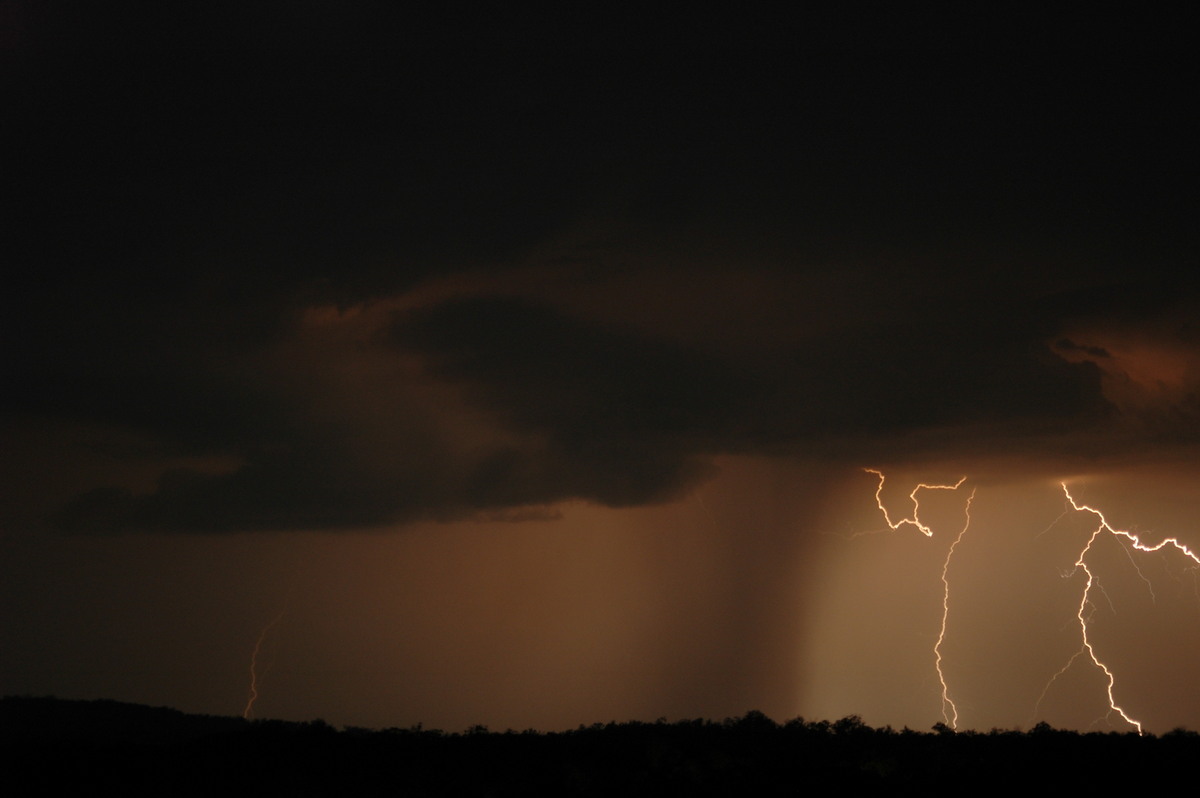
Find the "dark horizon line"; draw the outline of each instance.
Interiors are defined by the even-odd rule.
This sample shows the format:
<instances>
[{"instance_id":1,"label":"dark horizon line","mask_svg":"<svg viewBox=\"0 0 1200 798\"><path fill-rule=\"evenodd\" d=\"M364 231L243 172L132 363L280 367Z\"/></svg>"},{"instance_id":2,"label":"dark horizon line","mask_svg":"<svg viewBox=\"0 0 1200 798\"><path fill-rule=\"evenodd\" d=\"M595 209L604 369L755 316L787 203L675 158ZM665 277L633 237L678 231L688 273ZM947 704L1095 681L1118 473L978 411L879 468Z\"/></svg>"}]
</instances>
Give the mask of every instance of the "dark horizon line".
<instances>
[{"instance_id":1,"label":"dark horizon line","mask_svg":"<svg viewBox=\"0 0 1200 798\"><path fill-rule=\"evenodd\" d=\"M60 698L54 695L9 694L0 698L0 719L8 734L16 731L14 722L30 717L35 710L59 712L66 709L87 710L112 710L126 714L121 720L133 720L128 716L138 712L144 717L151 714L181 722L195 722L228 725L230 730L269 727L275 729L310 730L349 735L410 733L454 738L482 734L556 736L618 728L663 727L754 727L759 729L796 730L837 734L862 733L908 735L957 735L973 736L1026 735L1052 733L1074 735L1139 735L1135 729L1079 730L1055 727L1043 720L1026 729L993 727L985 731L973 728L953 728L943 722L934 723L927 732L906 725L897 730L890 724L871 726L855 713L836 719L810 720L798 715L783 721L777 721L758 709L748 709L744 715L719 719L698 717L670 720L663 715L652 721L637 719L598 721L588 724L581 723L573 729L545 730L535 728L494 730L483 724L473 724L458 732L426 726L420 721L410 726L366 727L348 724L335 726L318 717L307 720L292 720L266 717L256 718L185 711L166 705L153 705L107 698L87 699ZM1178 726L1162 734L1145 731L1141 736L1152 738L1164 736L1200 736L1199 732L1184 726Z\"/></svg>"}]
</instances>

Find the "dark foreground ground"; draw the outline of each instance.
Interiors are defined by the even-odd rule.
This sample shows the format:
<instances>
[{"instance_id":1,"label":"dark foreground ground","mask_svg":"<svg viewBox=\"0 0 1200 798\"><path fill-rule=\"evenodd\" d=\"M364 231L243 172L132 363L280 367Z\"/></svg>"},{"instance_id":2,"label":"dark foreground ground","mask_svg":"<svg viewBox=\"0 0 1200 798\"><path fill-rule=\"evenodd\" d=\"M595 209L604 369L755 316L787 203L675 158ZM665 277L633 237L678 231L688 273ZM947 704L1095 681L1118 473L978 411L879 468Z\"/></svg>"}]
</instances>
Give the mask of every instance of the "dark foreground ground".
<instances>
[{"instance_id":1,"label":"dark foreground ground","mask_svg":"<svg viewBox=\"0 0 1200 798\"><path fill-rule=\"evenodd\" d=\"M943 728L930 733L869 728L854 717L831 723L796 720L779 725L757 712L719 722L693 721L596 725L562 733L490 732L481 728L460 735L420 729L336 730L323 722L298 723L187 715L176 711L108 701L85 702L23 697L0 700L0 735L4 751L0 793L7 796L112 793L119 795L391 795L793 795L841 789L888 795L997 788L1079 789L1135 783L1148 787L1184 779L1200 755L1200 734L1179 730L1162 736L1058 731L1042 725L1029 732L954 733Z\"/></svg>"}]
</instances>

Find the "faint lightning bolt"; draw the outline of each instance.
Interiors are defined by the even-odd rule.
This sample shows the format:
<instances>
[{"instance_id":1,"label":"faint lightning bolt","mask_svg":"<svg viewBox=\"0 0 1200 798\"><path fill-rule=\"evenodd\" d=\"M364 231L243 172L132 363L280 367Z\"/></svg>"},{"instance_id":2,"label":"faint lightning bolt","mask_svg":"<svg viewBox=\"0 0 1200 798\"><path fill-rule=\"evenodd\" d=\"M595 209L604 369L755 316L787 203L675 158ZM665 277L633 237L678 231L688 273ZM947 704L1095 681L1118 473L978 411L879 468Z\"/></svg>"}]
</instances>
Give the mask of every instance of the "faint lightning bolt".
<instances>
[{"instance_id":1,"label":"faint lightning bolt","mask_svg":"<svg viewBox=\"0 0 1200 798\"><path fill-rule=\"evenodd\" d=\"M1127 545L1123 545L1122 549L1134 570L1141 579L1146 585L1153 605L1157 603L1157 598L1151 581L1144 573L1134 558L1131 550Z\"/></svg>"},{"instance_id":2,"label":"faint lightning bolt","mask_svg":"<svg viewBox=\"0 0 1200 798\"><path fill-rule=\"evenodd\" d=\"M1049 532L1056 527L1059 522L1072 511L1068 509L1063 511L1052 523L1036 535L1034 536L1034 540L1038 539Z\"/></svg>"},{"instance_id":3,"label":"faint lightning bolt","mask_svg":"<svg viewBox=\"0 0 1200 798\"><path fill-rule=\"evenodd\" d=\"M1094 584L1104 598L1108 606L1110 611L1113 615L1117 614L1116 608L1110 596L1101 581L1097 579ZM1089 602L1093 610L1088 615L1088 619L1090 620L1096 609L1095 605Z\"/></svg>"},{"instance_id":4,"label":"faint lightning bolt","mask_svg":"<svg viewBox=\"0 0 1200 798\"><path fill-rule=\"evenodd\" d=\"M258 691L258 683L257 662L263 643L271 629L279 623L286 613L286 608L278 613L260 632L254 645L250 662L250 681L247 701L242 716L245 720L250 718L253 706L259 696Z\"/></svg>"},{"instance_id":5,"label":"faint lightning bolt","mask_svg":"<svg viewBox=\"0 0 1200 798\"><path fill-rule=\"evenodd\" d=\"M1058 678L1065 674L1079 657L1084 653L1086 649L1082 647L1073 654L1062 668L1052 676L1043 689L1035 705L1033 715L1030 720L1031 725L1035 721L1039 712L1041 704L1050 688Z\"/></svg>"},{"instance_id":6,"label":"faint lightning bolt","mask_svg":"<svg viewBox=\"0 0 1200 798\"><path fill-rule=\"evenodd\" d=\"M948 571L956 548L970 526L970 508L976 494L973 489L966 502L964 510L965 522L949 549L943 564L941 579L943 584L942 618L938 636L934 648L935 667L942 690L941 696L943 720L953 728L957 728L958 710L950 696L949 687L943 672L941 648L945 638L949 614L949 588ZM957 490L966 480L965 475L952 485L938 485L918 483L909 494L913 507L912 516L893 521L881 498L886 476L880 471L866 467L865 471L879 477L875 495L876 503L889 527L894 531L906 524L913 526L929 538L933 536L932 528L920 520L920 508L918 493L922 490Z\"/></svg>"},{"instance_id":7,"label":"faint lightning bolt","mask_svg":"<svg viewBox=\"0 0 1200 798\"><path fill-rule=\"evenodd\" d=\"M1200 559L1195 552L1175 538L1167 538L1154 545L1144 544L1138 536L1127 530L1116 529L1108 522L1102 512L1088 505L1078 503L1072 496L1065 482L1062 482L1062 489L1072 508L1078 512L1091 512L1098 520L1097 525L1074 563L1075 567L1082 570L1087 578L1076 615L1081 632L1083 648L1051 679L1051 683L1068 668L1080 654L1086 651L1095 666L1104 673L1107 680L1106 692L1111 713L1115 712L1136 729L1139 734L1143 734L1142 723L1130 716L1114 699L1115 676L1105 663L1100 660L1090 640L1088 626L1087 609L1091 603L1091 588L1099 583L1085 561L1095 540L1104 532L1126 539L1133 548L1145 552L1153 552L1172 546L1200 566Z\"/></svg>"}]
</instances>

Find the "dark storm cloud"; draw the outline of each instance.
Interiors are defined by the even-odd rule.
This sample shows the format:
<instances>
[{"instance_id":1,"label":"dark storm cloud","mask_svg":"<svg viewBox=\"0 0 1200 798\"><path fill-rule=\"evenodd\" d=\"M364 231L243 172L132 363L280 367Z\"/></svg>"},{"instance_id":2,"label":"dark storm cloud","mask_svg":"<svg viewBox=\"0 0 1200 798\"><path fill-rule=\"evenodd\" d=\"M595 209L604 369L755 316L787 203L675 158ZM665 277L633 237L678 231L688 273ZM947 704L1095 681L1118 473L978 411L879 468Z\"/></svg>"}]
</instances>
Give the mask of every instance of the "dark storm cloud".
<instances>
[{"instance_id":1,"label":"dark storm cloud","mask_svg":"<svg viewBox=\"0 0 1200 798\"><path fill-rule=\"evenodd\" d=\"M679 458L725 452L805 451L816 443L867 434L881 441L911 431L944 427L1081 424L1105 414L1095 370L1088 365L1068 364L1054 357L1045 344L1046 318L1021 316L1021 309L995 298L963 298L965 310L920 306L840 337L825 337L798 348L762 342L763 350L737 364L708 352L601 325L585 323L521 301L479 298L452 302L400 319L390 333L397 344L421 353L433 375L467 385L469 397L511 425L542 435L571 454L573 463L596 457L618 457L607 467L618 470L647 462L649 453Z\"/></svg>"},{"instance_id":2,"label":"dark storm cloud","mask_svg":"<svg viewBox=\"0 0 1200 798\"><path fill-rule=\"evenodd\" d=\"M234 453L242 465L225 473L169 471L149 495L103 488L78 498L59 519L66 528L210 530L355 527L433 518L448 519L575 498L621 507L659 502L692 488L712 473L711 459L724 453L819 458L830 464L857 465L864 459L1012 453L1054 459L1104 451L1106 436L1136 416L1148 434L1119 441L1124 452L1195 437L1195 414L1186 393L1166 410L1127 407L1107 393L1101 368L1114 357L1102 346L1063 338L1067 325L1106 319L1113 296L1142 294L1137 309L1124 309L1132 329L1179 314L1192 301L1184 286L1057 292L1031 299L1015 285L972 285L915 297L897 293L897 303L832 333L811 329L796 342L786 329L731 350L693 340L573 314L542 300L474 294L387 312L357 348L383 365L416 355L430 384L450 386L496 433L488 441L452 451L437 409L419 408L408 399L412 377L385 392L368 416L348 418L339 409L314 410L310 401L264 379L256 395L248 379L227 383L246 392L240 406L235 392L196 418L147 411L118 417L169 439L204 447L195 430L210 427L208 451ZM176 411L204 404L163 390L152 396ZM349 383L337 389L348 396L377 390L368 383ZM895 280L880 280L879 291L896 290ZM703 293L704 275L697 272L692 288ZM330 368L317 361L309 369L319 376ZM798 314L793 323L803 331L808 320Z\"/></svg>"},{"instance_id":3,"label":"dark storm cloud","mask_svg":"<svg viewBox=\"0 0 1200 798\"><path fill-rule=\"evenodd\" d=\"M722 454L768 454L811 457L852 464L865 454L884 456L899 449L918 456L911 434L962 430L953 444L940 443L940 453L963 452L1015 430L1026 436L1052 429L1092 429L1111 410L1101 397L1095 368L1056 359L1045 344L1045 320L1021 325L1010 306L969 314L896 314L864 329L795 347L762 342L763 349L741 359L615 324L584 320L531 300L476 296L393 314L383 336L370 344L381 358L418 354L428 378L460 388L468 407L481 411L502 437L452 454L434 416L406 406L402 394L359 421L341 419L337 411L313 413L301 397L267 393L263 412L247 402L244 418L231 412L211 437L210 450L236 454L239 466L217 474L179 468L164 474L150 493L103 487L80 496L57 518L62 527L78 531L130 529L207 531L368 526L430 518L448 519L575 498L623 507L663 501L695 486L712 473L711 458ZM156 429L165 440L186 438L200 422L184 417ZM371 390L368 385L349 385L347 392Z\"/></svg>"},{"instance_id":4,"label":"dark storm cloud","mask_svg":"<svg viewBox=\"0 0 1200 798\"><path fill-rule=\"evenodd\" d=\"M1064 337L1055 343L1056 348L1063 351L1072 352L1080 352L1096 358L1107 358L1112 356L1104 347L1084 345L1076 343Z\"/></svg>"},{"instance_id":5,"label":"dark storm cloud","mask_svg":"<svg viewBox=\"0 0 1200 798\"><path fill-rule=\"evenodd\" d=\"M30 12L3 83L10 121L4 155L5 259L19 284L2 314L6 418L111 427L139 436L156 455L223 456L241 464L229 472L169 468L148 493L93 480L60 518L67 527L211 530L359 526L582 498L616 506L661 501L703 480L713 454L762 453L855 459L868 439L885 452L911 432L961 430L957 446L1015 430L1091 429L1111 416L1094 363L1058 359L1048 342L1069 340L1093 357L1102 346L1062 327L1067 319L1152 318L1169 288L1127 289L1131 273L1152 286L1194 254L1193 146L1178 89L1195 72L1176 62L1047 64L1005 56L990 64L916 56L877 31L874 48L837 54L845 42L801 49L790 35L688 39L671 24L649 25L633 39L610 36L625 20L558 20L543 28L508 18L433 24L311 4L200 13ZM897 300L855 325L822 331L800 313L792 331L765 332L735 355L695 340L580 317L548 300L477 296L398 313L385 338L392 354L419 357L432 381L451 384L504 438L452 453L433 413L416 412L401 385L361 419L342 406L317 408L303 395L315 378L294 364L312 353L275 351L295 338L305 307L383 302L450 276L483 271L501 279L575 226L598 230L561 270L589 261L604 280L609 237L625 252L663 251L662 241L727 251L729 272L768 262L775 279L860 269L864 291L896 292ZM853 298L839 293L828 301L854 314ZM345 394L379 387L346 383Z\"/></svg>"},{"instance_id":6,"label":"dark storm cloud","mask_svg":"<svg viewBox=\"0 0 1200 798\"><path fill-rule=\"evenodd\" d=\"M451 302L398 319L389 332L393 344L420 353L435 376L464 384L475 402L499 416L503 423L547 441L547 462L538 469L542 480L561 487L550 492L584 497L615 505L636 504L670 496L705 470L696 463L697 456L725 449L738 427L752 418L754 383L730 365L698 351L607 326L573 319L546 308L518 300L476 298ZM496 476L476 483L503 485L511 468L502 458L491 463Z\"/></svg>"},{"instance_id":7,"label":"dark storm cloud","mask_svg":"<svg viewBox=\"0 0 1200 798\"><path fill-rule=\"evenodd\" d=\"M354 457L332 448L323 449L301 440L293 442L282 451L255 454L233 473L212 475L184 469L165 472L152 493L136 495L130 490L112 487L97 488L76 498L55 517L56 524L66 532L90 534L127 531L156 531L211 532L338 528L367 526L434 515L438 485L432 483L432 471L369 471L356 466Z\"/></svg>"},{"instance_id":8,"label":"dark storm cloud","mask_svg":"<svg viewBox=\"0 0 1200 798\"><path fill-rule=\"evenodd\" d=\"M586 441L680 436L727 428L731 419L744 417L749 385L728 365L690 349L607 326L575 320L546 307L519 300L472 298L443 304L398 320L391 330L392 341L421 352L439 377L472 380L483 393L482 403L502 409L516 426L552 433L555 439L571 445Z\"/></svg>"}]
</instances>

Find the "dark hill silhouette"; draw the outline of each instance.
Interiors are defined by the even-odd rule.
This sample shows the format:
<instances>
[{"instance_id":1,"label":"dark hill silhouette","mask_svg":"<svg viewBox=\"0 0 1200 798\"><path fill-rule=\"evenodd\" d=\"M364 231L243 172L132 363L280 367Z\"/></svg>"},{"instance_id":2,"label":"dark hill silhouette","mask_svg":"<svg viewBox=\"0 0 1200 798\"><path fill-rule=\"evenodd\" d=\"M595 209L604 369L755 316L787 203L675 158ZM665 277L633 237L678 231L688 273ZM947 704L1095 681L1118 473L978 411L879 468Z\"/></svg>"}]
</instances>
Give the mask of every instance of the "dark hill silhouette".
<instances>
[{"instance_id":1,"label":"dark hill silhouette","mask_svg":"<svg viewBox=\"0 0 1200 798\"><path fill-rule=\"evenodd\" d=\"M189 715L173 710L106 701L62 701L50 698L0 699L0 726L7 762L5 795L23 795L118 791L123 795L616 795L791 795L816 789L843 788L894 795L984 785L1014 789L1091 788L1152 773L1159 782L1185 777L1200 751L1200 734L1179 730L1162 736L1058 731L1042 723L1030 731L954 732L940 724L931 732L871 728L854 716L835 721L777 723L759 712L718 722L701 720L597 724L562 733L490 732L481 726L456 735L425 729L334 729L322 721L300 723Z\"/></svg>"},{"instance_id":2,"label":"dark hill silhouette","mask_svg":"<svg viewBox=\"0 0 1200 798\"><path fill-rule=\"evenodd\" d=\"M102 740L110 744L145 745L172 745L211 735L229 733L245 729L247 722L239 718L187 714L167 707L155 707L109 700L81 701L40 697L9 697L0 701L0 733L5 744L18 740L71 741Z\"/></svg>"}]
</instances>

